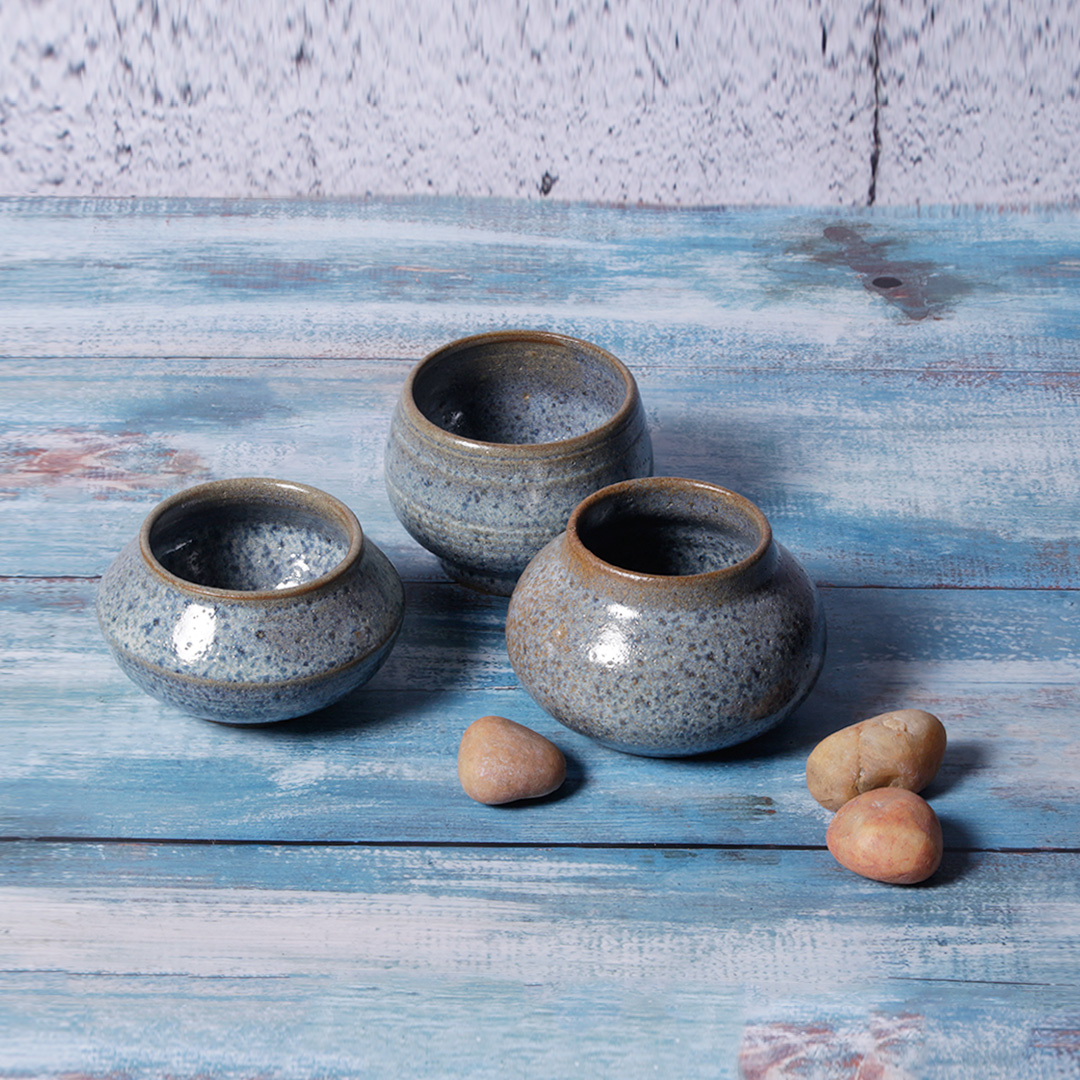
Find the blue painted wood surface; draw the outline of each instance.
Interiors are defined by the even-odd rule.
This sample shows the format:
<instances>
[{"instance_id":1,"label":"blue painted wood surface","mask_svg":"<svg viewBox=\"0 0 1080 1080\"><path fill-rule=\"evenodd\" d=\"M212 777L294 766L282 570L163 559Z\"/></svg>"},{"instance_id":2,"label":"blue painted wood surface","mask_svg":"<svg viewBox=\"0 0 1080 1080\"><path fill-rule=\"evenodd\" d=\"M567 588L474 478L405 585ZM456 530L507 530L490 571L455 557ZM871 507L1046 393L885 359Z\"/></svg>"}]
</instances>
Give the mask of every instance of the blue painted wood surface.
<instances>
[{"instance_id":1,"label":"blue painted wood surface","mask_svg":"<svg viewBox=\"0 0 1080 1080\"><path fill-rule=\"evenodd\" d=\"M1080 215L1064 212L671 211L448 201L270 203L0 200L0 1077L710 1076L1074 1077L1080 1066ZM752 497L823 588L831 639L822 681L791 722L752 744L692 761L653 761L618 755L560 728L516 684L501 637L505 603L454 587L391 515L380 468L390 409L413 361L462 333L517 324L578 333L616 352L639 376L661 472L717 481ZM308 481L345 499L406 578L409 611L396 652L371 684L322 714L269 729L235 730L184 717L140 694L111 663L92 618L97 577L159 498L201 479L251 473ZM951 733L944 769L927 793L942 818L948 852L941 872L924 888L892 889L847 874L823 849L828 816L804 790L805 755L829 730L902 705L935 711ZM470 721L490 711L514 717L558 741L570 760L567 786L539 803L495 810L471 803L455 781L456 742Z\"/></svg>"},{"instance_id":2,"label":"blue painted wood surface","mask_svg":"<svg viewBox=\"0 0 1080 1080\"><path fill-rule=\"evenodd\" d=\"M798 553L818 582L840 585L1080 588L1080 481L1069 466L1080 458L1080 375L1042 372L874 371L651 367L636 368L654 439L656 472L711 480L741 492L763 507L780 541ZM159 498L197 480L254 473L279 475L320 485L350 504L366 529L409 579L441 579L436 563L400 528L387 503L380 466L391 411L412 361L74 359L6 361L0 368L5 424L0 439L0 491L10 534L3 556L8 575L99 575Z\"/></svg>"},{"instance_id":3,"label":"blue painted wood surface","mask_svg":"<svg viewBox=\"0 0 1080 1080\"><path fill-rule=\"evenodd\" d=\"M114 845L13 845L4 852L10 932L0 937L3 1007L10 1031L6 1075L314 1076L333 1075L600 1075L1017 1077L1066 1076L1076 1037L1074 930L1080 915L1075 855L950 854L932 888L890 889L852 877L821 851L326 847Z\"/></svg>"},{"instance_id":4,"label":"blue painted wood surface","mask_svg":"<svg viewBox=\"0 0 1080 1080\"><path fill-rule=\"evenodd\" d=\"M802 780L805 758L818 740L836 728L899 705L925 708L942 717L950 733L950 750L932 792L951 847L1075 848L1080 805L1077 717L1080 713L1080 606L1074 593L1055 591L825 589L830 638L828 662L813 695L787 724L749 745L697 759L658 761L618 754L562 728L526 696L508 665L502 631L506 600L474 596L452 585L410 585L402 636L386 666L365 688L316 716L261 729L226 728L189 718L140 693L113 664L92 623L92 581L0 582L0 641L6 696L4 784L0 787L0 836L313 841L604 843L821 845L830 815L811 799ZM555 740L569 757L569 785L556 797L515 809L481 809L464 795L456 781L456 744L472 719L489 713L512 716Z\"/></svg>"}]
</instances>

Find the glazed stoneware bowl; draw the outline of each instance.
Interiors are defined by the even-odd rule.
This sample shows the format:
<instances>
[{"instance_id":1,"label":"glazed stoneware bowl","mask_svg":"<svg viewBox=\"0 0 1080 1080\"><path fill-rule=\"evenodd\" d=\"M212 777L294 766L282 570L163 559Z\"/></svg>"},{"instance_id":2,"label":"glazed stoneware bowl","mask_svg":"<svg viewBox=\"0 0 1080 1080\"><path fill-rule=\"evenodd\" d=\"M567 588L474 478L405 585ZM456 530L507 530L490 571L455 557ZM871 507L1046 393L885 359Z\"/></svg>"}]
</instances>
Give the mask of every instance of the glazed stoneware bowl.
<instances>
[{"instance_id":1,"label":"glazed stoneware bowl","mask_svg":"<svg viewBox=\"0 0 1080 1080\"><path fill-rule=\"evenodd\" d=\"M571 511L587 494L616 481L652 473L652 447L637 386L632 374L618 359L595 345L566 336L538 331L505 331L461 339L430 354L410 372L393 415L385 460L385 480L390 501L399 519L415 540L437 556L452 579L478 589L507 596L531 557L563 530Z\"/></svg>"},{"instance_id":2,"label":"glazed stoneware bowl","mask_svg":"<svg viewBox=\"0 0 1080 1080\"><path fill-rule=\"evenodd\" d=\"M370 678L390 653L404 614L403 588L394 566L364 534L353 512L336 498L306 485L265 478L245 478L211 482L181 491L158 505L105 573L98 592L97 613L104 636L121 669L148 694L198 716L232 724L268 723L303 715L330 704Z\"/></svg>"},{"instance_id":3,"label":"glazed stoneware bowl","mask_svg":"<svg viewBox=\"0 0 1080 1080\"><path fill-rule=\"evenodd\" d=\"M513 670L532 697L564 725L621 751L655 757L692 755L726 747L759 735L786 718L809 693L824 661L825 620L816 588L796 559L773 539L769 523L759 509L742 496L711 484L674 478L628 480L596 492L574 509L565 532L537 554L521 577L509 603L505 637Z\"/></svg>"}]
</instances>

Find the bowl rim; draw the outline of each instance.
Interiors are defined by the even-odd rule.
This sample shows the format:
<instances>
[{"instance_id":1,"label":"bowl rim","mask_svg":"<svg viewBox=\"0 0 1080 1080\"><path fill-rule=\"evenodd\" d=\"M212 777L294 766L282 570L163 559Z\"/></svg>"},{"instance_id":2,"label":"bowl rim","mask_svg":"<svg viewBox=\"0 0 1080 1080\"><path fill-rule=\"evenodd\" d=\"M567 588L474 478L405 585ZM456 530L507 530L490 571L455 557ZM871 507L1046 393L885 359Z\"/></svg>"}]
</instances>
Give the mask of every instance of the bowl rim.
<instances>
[{"instance_id":1,"label":"bowl rim","mask_svg":"<svg viewBox=\"0 0 1080 1080\"><path fill-rule=\"evenodd\" d=\"M138 544L143 560L150 570L184 593L205 598L256 603L298 597L315 591L339 579L360 560L364 546L364 535L358 519L349 507L339 499L313 486L298 482L265 477L237 477L210 481L182 489L158 504L145 519L139 531ZM302 509L320 519L331 521L345 530L349 545L346 553L331 569L315 578L286 588L249 590L229 589L196 583L175 574L164 567L153 552L152 539L153 530L165 514L187 504L194 506L213 502L224 504L257 503L286 505Z\"/></svg>"},{"instance_id":2,"label":"bowl rim","mask_svg":"<svg viewBox=\"0 0 1080 1080\"><path fill-rule=\"evenodd\" d=\"M640 394L633 373L617 356L590 341L554 331L527 329L507 329L466 336L443 345L429 353L410 370L400 396L400 405L410 423L431 439L464 453L509 457L561 456L579 452L607 439L631 421L640 403ZM531 443L494 442L467 437L450 432L430 420L417 405L414 393L415 382L429 366L449 356L479 347L503 342L524 342L571 347L604 363L623 381L624 393L618 409L598 427L564 439Z\"/></svg>"},{"instance_id":3,"label":"bowl rim","mask_svg":"<svg viewBox=\"0 0 1080 1080\"><path fill-rule=\"evenodd\" d=\"M653 476L627 479L600 489L583 499L570 514L564 535L572 558L589 571L604 574L617 580L667 588L692 587L696 585L728 583L745 576L761 564L774 547L771 525L759 507L743 495L710 482L671 476ZM659 574L626 569L603 559L586 546L579 533L578 526L584 514L601 502L637 491L663 491L672 489L702 493L743 513L758 528L759 540L754 549L736 563L715 569L691 574Z\"/></svg>"}]
</instances>

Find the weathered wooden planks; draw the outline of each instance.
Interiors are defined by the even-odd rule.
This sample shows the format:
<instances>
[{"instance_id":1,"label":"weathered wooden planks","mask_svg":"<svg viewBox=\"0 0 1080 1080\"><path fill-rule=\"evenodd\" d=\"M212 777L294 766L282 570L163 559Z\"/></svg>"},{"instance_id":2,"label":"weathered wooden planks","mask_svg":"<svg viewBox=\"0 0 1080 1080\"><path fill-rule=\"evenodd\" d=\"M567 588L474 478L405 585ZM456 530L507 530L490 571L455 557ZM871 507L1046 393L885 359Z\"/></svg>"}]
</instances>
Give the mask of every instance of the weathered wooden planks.
<instances>
[{"instance_id":1,"label":"weathered wooden planks","mask_svg":"<svg viewBox=\"0 0 1080 1080\"><path fill-rule=\"evenodd\" d=\"M654 441L657 473L712 480L746 494L764 509L780 541L800 555L817 581L840 585L1077 588L1080 582L1080 375L1031 372L764 370L672 365L637 369ZM383 450L391 412L412 361L236 361L126 359L17 361L0 364L1 574L38 576L99 575L163 495L202 479L257 473L313 483L344 499L408 579L441 579L436 563L405 534L390 510L382 480Z\"/></svg>"},{"instance_id":2,"label":"weathered wooden planks","mask_svg":"<svg viewBox=\"0 0 1080 1080\"><path fill-rule=\"evenodd\" d=\"M821 737L841 726L894 707L924 707L943 717L952 739L943 771L929 792L943 821L950 848L1074 848L1080 826L1080 751L1075 736L1080 700L1080 597L1077 593L827 589L825 597L831 639L824 674L809 700L784 727L744 747L689 761L652 761L612 752L562 728L527 697L508 665L503 636L504 600L479 597L450 585L412 584L403 634L387 665L367 687L319 715L264 729L236 729L190 718L143 695L115 667L98 636L92 610L94 582L0 582L0 677L6 693L0 719L0 834L9 837L78 836L206 839L572 843L823 844L828 815L805 792L805 756ZM551 736L570 755L569 782L559 796L517 809L480 808L465 797L456 780L457 741L470 721L487 713L506 714Z\"/></svg>"},{"instance_id":3,"label":"weathered wooden planks","mask_svg":"<svg viewBox=\"0 0 1080 1080\"><path fill-rule=\"evenodd\" d=\"M1077 723L1080 712L1080 435L1077 373L1080 217L1064 213L679 213L473 202L264 203L0 201L0 1076L267 1077L446 1075L1073 1077L1080 1068ZM616 351L639 375L660 471L718 481L754 498L824 588L831 644L819 688L787 726L746 747L692 761L647 761L609 752L559 727L518 688L502 644L505 603L455 588L392 518L381 481L382 448L392 405L409 366L428 349L466 332L517 323L575 332ZM311 482L345 499L406 577L409 609L398 649L371 685L321 715L257 731L216 726L163 708L130 685L108 658L92 613L95 579L161 496L200 479L256 472ZM809 799L801 777L807 752L826 731L902 704L938 712L951 733L945 768L928 793L944 822L948 856L929 887L891 890L848 875L822 849L828 814ZM520 808L480 808L459 791L454 756L464 726L486 711L514 716L559 741L570 757L569 782L557 796Z\"/></svg>"},{"instance_id":4,"label":"weathered wooden planks","mask_svg":"<svg viewBox=\"0 0 1080 1080\"><path fill-rule=\"evenodd\" d=\"M4 200L0 213L0 356L414 356L469 332L520 324L565 330L606 344L632 365L651 364L931 369L942 364L966 369L1069 370L1075 354L1080 222L1069 212L869 211L744 210L671 211L474 200L339 202ZM874 286L887 277L900 286Z\"/></svg>"},{"instance_id":5,"label":"weathered wooden planks","mask_svg":"<svg viewBox=\"0 0 1080 1080\"><path fill-rule=\"evenodd\" d=\"M951 855L934 885L898 890L848 875L823 852L642 851L230 846L0 844L0 892L7 931L0 938L0 1004L9 1034L0 1076L277 1076L424 1075L475 1076L596 1074L765 1077L767 1063L803 1066L795 1075L854 1076L857 1062L871 1075L1011 1077L1066 1076L1076 1065L1078 855Z\"/></svg>"}]
</instances>

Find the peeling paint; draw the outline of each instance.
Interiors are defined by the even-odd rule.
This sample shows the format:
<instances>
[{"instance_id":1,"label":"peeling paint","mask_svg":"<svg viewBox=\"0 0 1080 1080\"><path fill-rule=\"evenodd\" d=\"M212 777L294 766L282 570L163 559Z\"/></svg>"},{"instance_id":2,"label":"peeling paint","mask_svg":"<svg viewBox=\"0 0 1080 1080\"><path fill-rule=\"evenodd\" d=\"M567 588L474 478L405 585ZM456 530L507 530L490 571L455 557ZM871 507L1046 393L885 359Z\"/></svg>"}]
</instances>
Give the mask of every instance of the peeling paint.
<instances>
[{"instance_id":1,"label":"peeling paint","mask_svg":"<svg viewBox=\"0 0 1080 1080\"><path fill-rule=\"evenodd\" d=\"M207 466L196 453L173 446L139 432L112 433L68 427L35 431L11 432L0 444L0 496L11 498L31 489L48 490L71 488L90 492L96 498L150 491L169 491L210 474Z\"/></svg>"},{"instance_id":2,"label":"peeling paint","mask_svg":"<svg viewBox=\"0 0 1080 1080\"><path fill-rule=\"evenodd\" d=\"M744 1031L738 1057L742 1080L804 1080L809 1077L826 1077L847 1080L914 1080L919 1074L910 1070L913 1049L921 1042L923 1019L917 1015L884 1016L875 1014L869 1018L863 1028L847 1027L838 1029L829 1023L797 1023L783 1022L750 1025Z\"/></svg>"},{"instance_id":3,"label":"peeling paint","mask_svg":"<svg viewBox=\"0 0 1080 1080\"><path fill-rule=\"evenodd\" d=\"M870 292L899 307L910 319L917 321L932 317L941 317L971 292L971 286L955 275L941 271L930 262L893 259L888 253L892 244L888 238L866 240L859 230L845 225L833 225L825 228L823 237L832 246L818 250L813 257L821 262L845 265L859 275L864 287Z\"/></svg>"}]
</instances>

